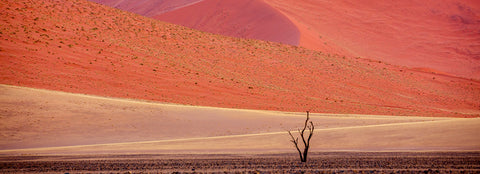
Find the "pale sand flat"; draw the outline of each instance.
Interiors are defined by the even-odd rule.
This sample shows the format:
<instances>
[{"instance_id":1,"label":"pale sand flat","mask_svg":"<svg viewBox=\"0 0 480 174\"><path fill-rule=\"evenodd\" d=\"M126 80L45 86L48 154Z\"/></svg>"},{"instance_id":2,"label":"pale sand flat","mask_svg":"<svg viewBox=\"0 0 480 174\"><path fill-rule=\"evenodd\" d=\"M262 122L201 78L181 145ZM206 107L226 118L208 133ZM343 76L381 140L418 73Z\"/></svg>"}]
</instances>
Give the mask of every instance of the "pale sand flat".
<instances>
[{"instance_id":1,"label":"pale sand flat","mask_svg":"<svg viewBox=\"0 0 480 174\"><path fill-rule=\"evenodd\" d=\"M289 113L270 111L262 111L189 106L93 96L2 85L0 85L0 154L10 154L27 153L40 154L73 153L77 154L88 153L207 153L226 152L236 153L255 152L289 152L293 149L286 130L295 130L303 124L306 113ZM480 130L480 119L381 116L365 115L344 115L314 113L310 116L317 127L312 142L312 151L347 150L373 151L422 150L480 150L480 138L476 135Z\"/></svg>"}]
</instances>

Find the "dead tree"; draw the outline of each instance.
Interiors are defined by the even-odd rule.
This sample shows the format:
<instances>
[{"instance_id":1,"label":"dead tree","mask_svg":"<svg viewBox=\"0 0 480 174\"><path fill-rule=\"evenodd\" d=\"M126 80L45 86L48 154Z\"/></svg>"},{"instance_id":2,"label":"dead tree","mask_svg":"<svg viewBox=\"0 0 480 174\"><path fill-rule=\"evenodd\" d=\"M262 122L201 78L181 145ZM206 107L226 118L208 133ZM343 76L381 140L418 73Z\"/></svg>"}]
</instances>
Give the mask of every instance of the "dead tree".
<instances>
[{"instance_id":1,"label":"dead tree","mask_svg":"<svg viewBox=\"0 0 480 174\"><path fill-rule=\"evenodd\" d=\"M291 142L293 142L299 154L301 162L306 162L307 160L308 152L310 145L310 141L313 134L314 129L314 125L312 121L309 122L309 111L307 111L307 118L305 121L305 122L304 126L302 130L299 129L298 131L302 139L304 147L303 154L298 145L299 141L298 137L296 138L295 139L290 130L288 132L292 139ZM305 136L305 130L307 129L309 130L309 134L307 139Z\"/></svg>"}]
</instances>

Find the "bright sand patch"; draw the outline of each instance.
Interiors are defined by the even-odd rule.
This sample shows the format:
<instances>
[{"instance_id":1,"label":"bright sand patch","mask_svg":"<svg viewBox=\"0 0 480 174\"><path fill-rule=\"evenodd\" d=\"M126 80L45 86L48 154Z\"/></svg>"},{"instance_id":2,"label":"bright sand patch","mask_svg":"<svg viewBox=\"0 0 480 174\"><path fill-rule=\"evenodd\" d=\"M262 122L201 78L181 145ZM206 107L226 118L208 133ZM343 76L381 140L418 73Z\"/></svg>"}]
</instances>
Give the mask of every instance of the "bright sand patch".
<instances>
[{"instance_id":1,"label":"bright sand patch","mask_svg":"<svg viewBox=\"0 0 480 174\"><path fill-rule=\"evenodd\" d=\"M0 85L0 154L37 153L46 153L50 154L63 153L140 153L154 152L163 153L175 152L192 153L233 152L237 153L254 152L289 152L293 150L286 130L294 130L303 124L305 113L292 113L188 106L92 96L11 86ZM480 150L480 138L475 134L480 131L480 119L378 116L368 115L343 115L314 113L312 119L316 126L312 146L312 151L335 150L363 150L372 151L405 150Z\"/></svg>"}]
</instances>

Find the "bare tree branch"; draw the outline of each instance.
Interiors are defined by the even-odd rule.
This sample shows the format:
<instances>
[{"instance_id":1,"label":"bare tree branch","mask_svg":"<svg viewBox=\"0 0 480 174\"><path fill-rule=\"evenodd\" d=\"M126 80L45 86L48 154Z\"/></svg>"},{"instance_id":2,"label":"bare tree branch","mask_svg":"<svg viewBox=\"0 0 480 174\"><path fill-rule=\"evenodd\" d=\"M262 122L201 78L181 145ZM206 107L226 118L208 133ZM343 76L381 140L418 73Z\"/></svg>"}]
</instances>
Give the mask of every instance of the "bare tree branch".
<instances>
[{"instance_id":1,"label":"bare tree branch","mask_svg":"<svg viewBox=\"0 0 480 174\"><path fill-rule=\"evenodd\" d=\"M302 153L298 146L298 137L295 139L289 130L288 132L290 135L292 139L291 142L293 142L298 152L301 159L302 162L304 160L302 154Z\"/></svg>"},{"instance_id":2,"label":"bare tree branch","mask_svg":"<svg viewBox=\"0 0 480 174\"><path fill-rule=\"evenodd\" d=\"M302 139L302 141L304 145L304 149L303 154L298 146L298 137L295 139L293 135L292 135L290 131L288 131L289 134L292 139L291 141L293 142L299 154L301 162L305 162L307 161L308 151L309 150L311 137L313 136L314 126L313 122L311 120L309 123L309 111L307 111L307 118L305 121L305 122L304 126L302 130L298 129L298 131ZM308 128L309 134L307 141L306 139L304 135L307 128ZM307 124L310 123L310 125Z\"/></svg>"},{"instance_id":3,"label":"bare tree branch","mask_svg":"<svg viewBox=\"0 0 480 174\"><path fill-rule=\"evenodd\" d=\"M311 137L313 136L314 126L313 122L310 121L311 126L309 126L309 131L310 133L308 138L308 142L307 142L309 145Z\"/></svg>"},{"instance_id":4,"label":"bare tree branch","mask_svg":"<svg viewBox=\"0 0 480 174\"><path fill-rule=\"evenodd\" d=\"M304 126L301 132L302 141L303 141L305 149L309 148L308 147L308 145L306 141L305 140L304 133L307 127L307 126L309 119L309 111L307 111L307 120L306 118Z\"/></svg>"}]
</instances>

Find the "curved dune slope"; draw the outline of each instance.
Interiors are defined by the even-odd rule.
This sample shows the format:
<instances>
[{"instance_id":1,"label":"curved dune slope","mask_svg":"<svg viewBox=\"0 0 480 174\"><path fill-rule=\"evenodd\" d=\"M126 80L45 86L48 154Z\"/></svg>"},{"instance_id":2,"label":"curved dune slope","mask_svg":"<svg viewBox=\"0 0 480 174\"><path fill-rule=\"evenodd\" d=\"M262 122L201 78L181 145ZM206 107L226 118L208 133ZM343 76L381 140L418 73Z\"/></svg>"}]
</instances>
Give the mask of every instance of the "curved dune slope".
<instances>
[{"instance_id":1,"label":"curved dune slope","mask_svg":"<svg viewBox=\"0 0 480 174\"><path fill-rule=\"evenodd\" d=\"M184 26L207 32L242 38L246 38L277 42L293 45L298 45L300 34L298 28L286 17L275 9L266 4L260 0L184 0L180 1L168 0L161 1L147 0L134 1L116 0L91 0L105 5L136 13L141 15Z\"/></svg>"},{"instance_id":2,"label":"curved dune slope","mask_svg":"<svg viewBox=\"0 0 480 174\"><path fill-rule=\"evenodd\" d=\"M391 1L377 1L373 0L361 1L338 0L334 1L288 0L266 0L264 1L282 12L298 26L301 34L300 45L305 47L348 55L366 57L408 67L427 68L462 77L480 79L480 4L474 0L451 0L441 1L431 0L417 1L413 0Z\"/></svg>"},{"instance_id":3,"label":"curved dune slope","mask_svg":"<svg viewBox=\"0 0 480 174\"><path fill-rule=\"evenodd\" d=\"M83 0L49 1L9 0L0 2L0 83L5 84L113 97L141 99L182 104L238 108L291 111L302 111L309 110L313 112L400 115L476 117L480 115L480 81L466 79L415 70L366 59L332 56L304 48L264 41L241 39L206 33L171 24Z\"/></svg>"},{"instance_id":4,"label":"curved dune slope","mask_svg":"<svg viewBox=\"0 0 480 174\"><path fill-rule=\"evenodd\" d=\"M150 17L154 16L170 11L180 8L202 1L203 0L89 0L95 2L120 9L128 11L139 14L145 16Z\"/></svg>"},{"instance_id":5,"label":"curved dune slope","mask_svg":"<svg viewBox=\"0 0 480 174\"><path fill-rule=\"evenodd\" d=\"M159 15L152 18L185 26L203 31L236 37L256 39L276 42L294 45L298 45L299 36L299 32L295 25L279 12L263 2L259 0L205 0L196 4Z\"/></svg>"}]
</instances>

